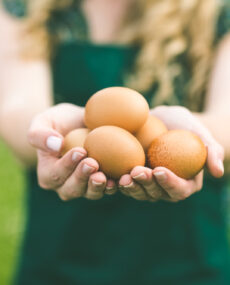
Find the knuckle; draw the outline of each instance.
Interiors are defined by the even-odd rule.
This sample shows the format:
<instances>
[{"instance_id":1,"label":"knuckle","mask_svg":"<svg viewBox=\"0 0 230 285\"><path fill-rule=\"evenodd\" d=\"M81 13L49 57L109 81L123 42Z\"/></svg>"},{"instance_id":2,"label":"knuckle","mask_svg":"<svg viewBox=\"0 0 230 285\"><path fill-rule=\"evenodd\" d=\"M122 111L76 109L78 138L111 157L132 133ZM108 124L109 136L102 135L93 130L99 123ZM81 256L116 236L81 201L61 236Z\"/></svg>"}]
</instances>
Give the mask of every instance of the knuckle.
<instances>
[{"instance_id":1,"label":"knuckle","mask_svg":"<svg viewBox=\"0 0 230 285\"><path fill-rule=\"evenodd\" d=\"M62 194L58 194L59 198L64 202L66 202L71 200L71 198L67 196Z\"/></svg>"},{"instance_id":2,"label":"knuckle","mask_svg":"<svg viewBox=\"0 0 230 285\"><path fill-rule=\"evenodd\" d=\"M63 182L63 180L61 176L55 172L51 172L50 175L49 180L50 178L51 184L58 185L62 184Z\"/></svg>"},{"instance_id":3,"label":"knuckle","mask_svg":"<svg viewBox=\"0 0 230 285\"><path fill-rule=\"evenodd\" d=\"M61 177L56 173L55 172L51 172L48 177L47 174L43 173L40 173L40 177L38 177L38 182L40 187L47 190L50 189L54 189L63 184L63 182L62 177Z\"/></svg>"},{"instance_id":4,"label":"knuckle","mask_svg":"<svg viewBox=\"0 0 230 285\"><path fill-rule=\"evenodd\" d=\"M45 190L50 190L50 188L48 184L44 182L41 178L38 178L38 183L39 187Z\"/></svg>"}]
</instances>

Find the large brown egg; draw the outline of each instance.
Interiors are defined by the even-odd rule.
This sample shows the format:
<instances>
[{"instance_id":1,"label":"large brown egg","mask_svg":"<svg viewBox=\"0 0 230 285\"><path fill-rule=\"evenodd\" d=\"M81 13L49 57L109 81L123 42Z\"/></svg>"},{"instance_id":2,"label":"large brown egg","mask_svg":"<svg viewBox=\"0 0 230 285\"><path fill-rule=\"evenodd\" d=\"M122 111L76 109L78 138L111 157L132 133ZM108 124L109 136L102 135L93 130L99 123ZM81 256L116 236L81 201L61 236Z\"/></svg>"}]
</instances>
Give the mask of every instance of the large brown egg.
<instances>
[{"instance_id":1,"label":"large brown egg","mask_svg":"<svg viewBox=\"0 0 230 285\"><path fill-rule=\"evenodd\" d=\"M168 168L177 175L182 178L186 179L190 179L200 172L206 162L207 154L206 148L200 138L191 132L183 130L172 130L157 138L153 141L148 151L148 162L151 168L154 168L158 166L162 166Z\"/></svg>"},{"instance_id":2,"label":"large brown egg","mask_svg":"<svg viewBox=\"0 0 230 285\"><path fill-rule=\"evenodd\" d=\"M145 122L147 119L149 111L148 103L142 95L135 91L131 89L122 87L111 87L99 91L92 96L88 101L85 108L85 124L89 129L93 129L105 125L110 125L117 126L121 128L125 129L132 133L136 132Z\"/></svg>"},{"instance_id":3,"label":"large brown egg","mask_svg":"<svg viewBox=\"0 0 230 285\"><path fill-rule=\"evenodd\" d=\"M84 144L86 136L88 135L90 130L86 128L78 128L80 129L76 129L70 132L65 136L64 141L62 152L62 156L63 155L70 150L75 147L84 147Z\"/></svg>"},{"instance_id":4,"label":"large brown egg","mask_svg":"<svg viewBox=\"0 0 230 285\"><path fill-rule=\"evenodd\" d=\"M137 139L133 135L127 131L121 128L114 126L103 126L92 130L86 138L84 146L88 153L88 156L93 158L99 163L100 169L103 172L109 177L115 179L119 179L123 175L129 173L133 167L140 165L141 166L145 166L145 156L144 151L141 145Z\"/></svg>"},{"instance_id":5,"label":"large brown egg","mask_svg":"<svg viewBox=\"0 0 230 285\"><path fill-rule=\"evenodd\" d=\"M167 132L167 128L163 122L156 117L150 114L147 120L143 126L139 129L135 135L137 139L138 139L145 151L146 153L148 149L153 140L157 137Z\"/></svg>"}]
</instances>

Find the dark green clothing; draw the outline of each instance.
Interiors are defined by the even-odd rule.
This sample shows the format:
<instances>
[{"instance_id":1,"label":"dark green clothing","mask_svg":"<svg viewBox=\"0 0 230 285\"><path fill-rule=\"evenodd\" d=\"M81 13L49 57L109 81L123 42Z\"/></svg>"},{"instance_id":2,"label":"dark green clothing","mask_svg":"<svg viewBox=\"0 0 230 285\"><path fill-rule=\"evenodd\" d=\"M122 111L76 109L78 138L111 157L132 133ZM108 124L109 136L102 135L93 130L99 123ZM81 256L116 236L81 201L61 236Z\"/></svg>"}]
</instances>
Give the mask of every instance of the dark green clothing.
<instances>
[{"instance_id":1,"label":"dark green clothing","mask_svg":"<svg viewBox=\"0 0 230 285\"><path fill-rule=\"evenodd\" d=\"M31 170L27 172L28 184L28 219L17 278L15 285L128 285L162 285L225 285L230 284L229 261L229 256L225 221L226 181L216 179L206 176L203 190L184 201L174 204L163 202L152 203L134 200L119 193L111 197L107 196L97 201L90 201L82 198L66 203L62 202L54 192L42 190L38 185L35 170ZM116 46L97 46L72 40L59 45L52 63L55 98L55 103L70 102L80 106L84 106L88 98L95 92L108 86L123 86L123 75L131 69L135 60L137 48ZM189 72L185 70L182 77L177 80L175 88L179 99L182 103L183 95L183 87L189 79ZM224 34L224 25L219 25L218 29L220 34ZM150 102L153 92L149 92L146 97Z\"/></svg>"},{"instance_id":2,"label":"dark green clothing","mask_svg":"<svg viewBox=\"0 0 230 285\"><path fill-rule=\"evenodd\" d=\"M104 198L98 201L90 201L82 198L64 204L54 192L48 192L38 188L35 170L28 173L28 222L20 273L17 284L24 285L91 284L103 285L152 284L197 284L219 285L230 284L228 257L228 249L223 205L225 184L223 180L207 179L201 192L178 204L172 204L165 202L152 203L133 200L121 194ZM57 56L53 62L53 74L56 103L67 101L79 105L84 106L87 100L95 91L108 86L122 85L122 73L130 67L135 58L136 50L128 47L101 47L84 44L69 43L58 47Z\"/></svg>"}]
</instances>

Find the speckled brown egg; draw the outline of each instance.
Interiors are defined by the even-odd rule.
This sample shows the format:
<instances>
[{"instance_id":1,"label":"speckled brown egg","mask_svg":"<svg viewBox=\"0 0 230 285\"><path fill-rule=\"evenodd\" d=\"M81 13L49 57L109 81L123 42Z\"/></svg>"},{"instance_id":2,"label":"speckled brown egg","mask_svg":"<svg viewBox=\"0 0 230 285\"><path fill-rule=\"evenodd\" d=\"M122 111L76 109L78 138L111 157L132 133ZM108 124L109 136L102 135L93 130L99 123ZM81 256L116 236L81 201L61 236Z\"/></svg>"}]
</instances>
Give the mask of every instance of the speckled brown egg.
<instances>
[{"instance_id":1,"label":"speckled brown egg","mask_svg":"<svg viewBox=\"0 0 230 285\"><path fill-rule=\"evenodd\" d=\"M142 146L144 149L146 153L148 149L153 140L157 137L167 132L167 128L163 122L159 119L156 117L150 114L147 120L143 126L139 129L135 135L136 137L142 145Z\"/></svg>"},{"instance_id":2,"label":"speckled brown egg","mask_svg":"<svg viewBox=\"0 0 230 285\"><path fill-rule=\"evenodd\" d=\"M76 129L70 132L65 136L64 141L62 152L62 156L63 155L70 150L75 147L84 147L84 144L86 136L88 135L90 130L86 128L78 128L80 129Z\"/></svg>"},{"instance_id":3,"label":"speckled brown egg","mask_svg":"<svg viewBox=\"0 0 230 285\"><path fill-rule=\"evenodd\" d=\"M154 168L158 166L162 166L168 168L178 176L185 179L190 179L200 172L204 165L206 161L207 155L207 151L205 146L199 137L191 132L183 130L171 130L155 139L151 144L148 153L148 162L151 168Z\"/></svg>"},{"instance_id":4,"label":"speckled brown egg","mask_svg":"<svg viewBox=\"0 0 230 285\"><path fill-rule=\"evenodd\" d=\"M121 87L111 87L99 91L92 96L88 101L85 108L85 124L89 129L93 129L105 125L110 125L117 126L121 128L125 129L132 133L136 132L140 127L144 124L148 117L149 109L148 104L144 97L139 93L129 88Z\"/></svg>"},{"instance_id":5,"label":"speckled brown egg","mask_svg":"<svg viewBox=\"0 0 230 285\"><path fill-rule=\"evenodd\" d=\"M109 177L115 179L119 179L123 175L129 173L133 167L140 165L141 166L145 166L145 154L143 149L141 145L137 139L133 135L127 131L121 128L114 126L103 126L97 128L90 132L86 138L84 146L87 151L89 157L94 158L99 164L101 172L102 171Z\"/></svg>"}]
</instances>

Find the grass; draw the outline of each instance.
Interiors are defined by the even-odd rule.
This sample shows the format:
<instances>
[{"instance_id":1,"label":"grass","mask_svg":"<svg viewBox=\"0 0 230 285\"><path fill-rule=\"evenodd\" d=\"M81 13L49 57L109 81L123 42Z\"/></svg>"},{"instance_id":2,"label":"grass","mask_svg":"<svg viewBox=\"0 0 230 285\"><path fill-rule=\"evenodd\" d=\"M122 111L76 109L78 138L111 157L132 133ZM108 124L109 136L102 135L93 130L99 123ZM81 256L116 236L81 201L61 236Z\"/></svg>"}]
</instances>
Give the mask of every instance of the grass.
<instances>
[{"instance_id":1,"label":"grass","mask_svg":"<svg viewBox=\"0 0 230 285\"><path fill-rule=\"evenodd\" d=\"M24 193L23 189L24 183L23 171L19 164L15 160L13 155L9 151L5 145L0 141L0 285L10 285L17 258L20 241L24 228Z\"/></svg>"}]
</instances>

